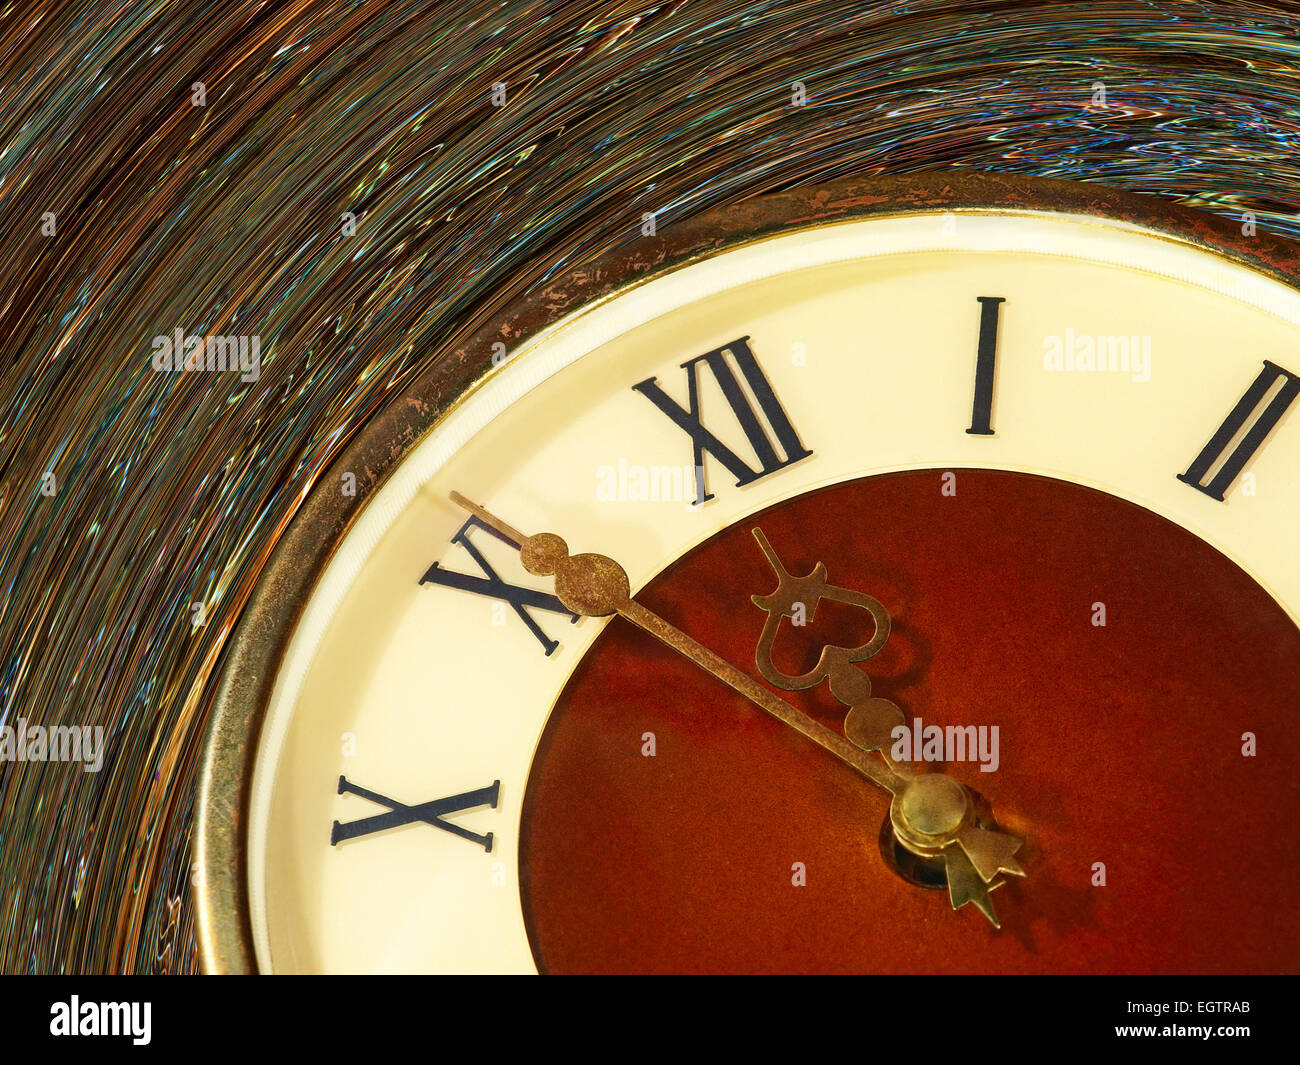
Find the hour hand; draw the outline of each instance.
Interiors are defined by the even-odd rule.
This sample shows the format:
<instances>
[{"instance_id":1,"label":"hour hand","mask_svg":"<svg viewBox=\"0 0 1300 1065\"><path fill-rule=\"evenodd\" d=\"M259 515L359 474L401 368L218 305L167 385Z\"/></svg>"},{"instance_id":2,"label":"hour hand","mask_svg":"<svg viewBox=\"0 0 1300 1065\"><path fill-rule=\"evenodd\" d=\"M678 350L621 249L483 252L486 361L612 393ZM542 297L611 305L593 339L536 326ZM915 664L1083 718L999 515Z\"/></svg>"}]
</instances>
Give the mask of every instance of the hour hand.
<instances>
[{"instance_id":1,"label":"hour hand","mask_svg":"<svg viewBox=\"0 0 1300 1065\"><path fill-rule=\"evenodd\" d=\"M778 578L778 586L770 595L753 597L754 604L769 614L756 654L757 667L768 682L788 690L807 689L827 680L832 693L846 708L844 736L863 751L879 753L897 779L890 815L895 840L928 867L943 869L954 910L973 901L995 926L1000 926L987 894L1002 883L1000 875L1025 876L1014 855L1023 842L1016 837L982 826L976 813L984 801L956 780L938 772L914 777L909 769L894 765L889 753L895 730L904 724L904 712L892 701L872 696L871 680L855 664L877 653L888 638L891 620L882 603L864 593L831 585L820 561L807 576L797 577L786 569L761 529L753 533ZM790 615L794 603L815 606L823 597L863 608L872 615L876 628L870 641L857 647L826 645L814 670L798 676L785 675L772 664L772 649L781 618Z\"/></svg>"},{"instance_id":2,"label":"hour hand","mask_svg":"<svg viewBox=\"0 0 1300 1065\"><path fill-rule=\"evenodd\" d=\"M1003 881L999 879L987 884L981 878L962 849L956 846L947 848L944 857L945 871L952 908L958 910L968 903L973 903L997 929L1001 926L989 897L991 891L1002 885Z\"/></svg>"}]
</instances>

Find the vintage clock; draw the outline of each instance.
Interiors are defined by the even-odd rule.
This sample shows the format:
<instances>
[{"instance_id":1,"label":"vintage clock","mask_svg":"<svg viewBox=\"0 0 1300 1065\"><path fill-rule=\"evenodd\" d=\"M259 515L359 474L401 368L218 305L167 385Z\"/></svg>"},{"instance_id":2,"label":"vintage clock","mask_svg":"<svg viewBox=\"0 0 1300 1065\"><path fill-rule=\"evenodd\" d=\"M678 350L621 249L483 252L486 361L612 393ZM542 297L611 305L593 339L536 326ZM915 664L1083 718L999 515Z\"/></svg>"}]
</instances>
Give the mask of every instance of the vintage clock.
<instances>
[{"instance_id":1,"label":"vintage clock","mask_svg":"<svg viewBox=\"0 0 1300 1065\"><path fill-rule=\"evenodd\" d=\"M1276 972L1300 968L1300 739L1296 669L1300 659L1300 261L1295 248L1241 225L1090 186L973 174L841 183L767 197L661 231L560 280L458 349L439 353L315 488L276 554L236 637L208 742L198 819L200 949L207 971L686 972Z\"/></svg>"}]
</instances>

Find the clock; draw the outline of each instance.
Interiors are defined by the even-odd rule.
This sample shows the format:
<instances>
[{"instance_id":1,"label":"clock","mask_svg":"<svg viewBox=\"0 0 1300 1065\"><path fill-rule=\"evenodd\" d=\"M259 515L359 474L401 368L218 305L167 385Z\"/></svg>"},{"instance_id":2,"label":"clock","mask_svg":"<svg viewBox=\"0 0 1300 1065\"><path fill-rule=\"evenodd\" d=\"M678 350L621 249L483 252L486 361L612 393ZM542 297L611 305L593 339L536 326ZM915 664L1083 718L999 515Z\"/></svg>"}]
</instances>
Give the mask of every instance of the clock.
<instances>
[{"instance_id":1,"label":"clock","mask_svg":"<svg viewBox=\"0 0 1300 1065\"><path fill-rule=\"evenodd\" d=\"M199 946L205 970L219 972L1274 972L1300 969L1299 731L1300 501L1300 261L1293 247L1234 224L1089 185L972 174L844 182L756 199L648 237L554 283L461 346L432 356L421 377L371 422L310 496L276 553L237 632L206 745L197 824Z\"/></svg>"}]
</instances>

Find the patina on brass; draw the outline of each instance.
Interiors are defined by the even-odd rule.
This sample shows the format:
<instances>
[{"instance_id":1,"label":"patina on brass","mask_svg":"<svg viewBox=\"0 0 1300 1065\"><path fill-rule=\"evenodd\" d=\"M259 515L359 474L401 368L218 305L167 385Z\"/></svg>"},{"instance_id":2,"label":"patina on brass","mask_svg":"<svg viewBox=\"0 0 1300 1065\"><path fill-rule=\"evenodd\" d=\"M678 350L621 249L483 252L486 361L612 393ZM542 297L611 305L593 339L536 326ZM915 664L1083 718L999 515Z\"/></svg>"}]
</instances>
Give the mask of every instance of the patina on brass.
<instances>
[{"instance_id":1,"label":"patina on brass","mask_svg":"<svg viewBox=\"0 0 1300 1065\"><path fill-rule=\"evenodd\" d=\"M196 800L194 851L197 869L194 899L198 951L205 973L243 973L257 971L248 906L247 861L248 796L262 728L279 667L302 610L347 529L408 454L498 368L493 346L504 341L512 348L583 309L623 294L642 283L730 249L792 232L864 219L954 213L1091 217L1128 223L1151 235L1213 254L1300 289L1300 245L1261 232L1246 237L1234 221L1184 208L1161 199L1113 190L1099 185L975 171L958 171L890 177L849 178L751 199L687 219L578 266L535 290L514 307L481 309L441 348L428 352L420 375L362 429L306 498L260 574L226 653L212 707ZM335 490L342 471L356 474L356 494L350 497Z\"/></svg>"}]
</instances>

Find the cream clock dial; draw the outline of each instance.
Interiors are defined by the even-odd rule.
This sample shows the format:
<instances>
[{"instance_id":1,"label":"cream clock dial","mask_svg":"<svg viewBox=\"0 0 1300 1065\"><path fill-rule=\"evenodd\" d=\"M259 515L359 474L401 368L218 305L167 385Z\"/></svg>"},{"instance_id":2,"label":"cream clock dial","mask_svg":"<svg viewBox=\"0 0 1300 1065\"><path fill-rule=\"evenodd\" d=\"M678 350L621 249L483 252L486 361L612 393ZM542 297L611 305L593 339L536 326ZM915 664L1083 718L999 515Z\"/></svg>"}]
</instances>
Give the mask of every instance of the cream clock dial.
<instances>
[{"instance_id":1,"label":"cream clock dial","mask_svg":"<svg viewBox=\"0 0 1300 1065\"><path fill-rule=\"evenodd\" d=\"M409 402L420 431L394 435L382 479L345 459L316 490L332 513L319 566L262 595L280 604L242 633L244 677L228 679L203 786L201 928L206 965L276 972L791 971L1294 971L1300 951L1294 682L1300 611L1300 295L1283 274L1222 243L1116 211L1045 202L1050 184L1009 205L973 180L948 195L784 199L780 225L740 225L708 251L645 269L529 328L477 337L451 403ZM798 713L794 727L622 616L583 616L550 573L529 572L518 541L545 532L618 562L634 599ZM952 788L956 819L986 842L912 847L947 810L919 809L917 777ZM826 686L771 683L812 670L822 648L862 646L881 643ZM824 562L827 602L753 603ZM984 871L979 846L1011 848ZM899 773L893 797L869 773ZM775 645L757 648L770 617Z\"/></svg>"}]
</instances>

